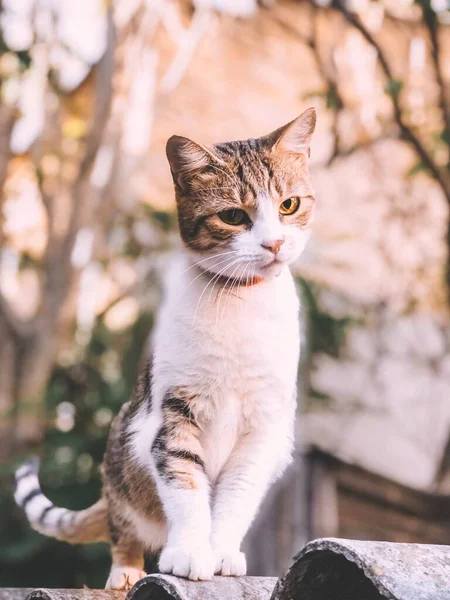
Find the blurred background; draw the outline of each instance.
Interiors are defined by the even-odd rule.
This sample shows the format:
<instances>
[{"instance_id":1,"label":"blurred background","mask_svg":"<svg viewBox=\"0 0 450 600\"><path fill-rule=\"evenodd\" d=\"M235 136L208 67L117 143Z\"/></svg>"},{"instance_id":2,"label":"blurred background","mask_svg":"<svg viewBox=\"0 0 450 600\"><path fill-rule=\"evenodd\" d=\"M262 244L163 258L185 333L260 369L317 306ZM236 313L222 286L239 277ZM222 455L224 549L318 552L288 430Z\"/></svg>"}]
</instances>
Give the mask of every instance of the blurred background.
<instances>
[{"instance_id":1,"label":"blurred background","mask_svg":"<svg viewBox=\"0 0 450 600\"><path fill-rule=\"evenodd\" d=\"M164 272L178 241L171 178L164 152L165 139L175 133L206 143L260 136L289 121L310 105L318 109L318 126L312 147L311 169L318 202L313 238L294 270L302 297L303 352L299 384L298 447L294 466L271 491L246 541L250 574L279 575L288 567L292 556L310 538L331 535L366 539L450 543L450 218L450 4L445 0L173 0L0 0L0 586L103 587L110 563L106 545L70 546L33 533L12 500L13 468L33 452L42 456L42 488L57 505L82 509L96 500L100 492L98 469L111 420L132 390L146 354Z\"/></svg>"}]
</instances>

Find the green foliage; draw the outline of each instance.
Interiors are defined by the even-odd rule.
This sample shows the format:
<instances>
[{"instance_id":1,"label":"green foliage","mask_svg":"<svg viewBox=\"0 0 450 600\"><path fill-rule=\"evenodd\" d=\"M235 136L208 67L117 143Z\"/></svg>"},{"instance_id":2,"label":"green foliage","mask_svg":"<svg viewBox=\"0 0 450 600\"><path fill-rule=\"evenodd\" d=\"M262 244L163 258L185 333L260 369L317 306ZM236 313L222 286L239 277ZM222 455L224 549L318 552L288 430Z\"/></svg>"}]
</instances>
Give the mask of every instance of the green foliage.
<instances>
[{"instance_id":1,"label":"green foliage","mask_svg":"<svg viewBox=\"0 0 450 600\"><path fill-rule=\"evenodd\" d=\"M420 173L425 172L428 170L425 164L420 159L408 170L407 175L407 177L411 177Z\"/></svg>"},{"instance_id":2,"label":"green foliage","mask_svg":"<svg viewBox=\"0 0 450 600\"><path fill-rule=\"evenodd\" d=\"M342 110L343 106L342 100L335 86L330 86L326 93L326 104L327 108L335 110Z\"/></svg>"},{"instance_id":3,"label":"green foliage","mask_svg":"<svg viewBox=\"0 0 450 600\"><path fill-rule=\"evenodd\" d=\"M401 92L403 87L404 87L404 83L401 81L396 79L392 79L387 82L385 89L385 92L390 96L395 99L397 99Z\"/></svg>"},{"instance_id":4,"label":"green foliage","mask_svg":"<svg viewBox=\"0 0 450 600\"><path fill-rule=\"evenodd\" d=\"M45 401L49 426L40 449L42 461L41 482L43 490L55 504L73 509L82 509L92 504L99 498L101 487L98 468L101 463L111 419L130 395L140 369L143 352L153 321L152 314L143 313L134 326L120 333L112 333L105 326L102 319L98 320L91 339L80 361L73 364L56 366L52 376ZM90 587L104 587L110 562L107 544L73 546L44 537L33 531L12 498L12 478L14 467L26 457L17 457L13 465L8 465L0 474L0 540L0 586L7 586ZM53 426L55 415L61 402L72 404L75 410L75 420L73 428L65 432Z\"/></svg>"},{"instance_id":5,"label":"green foliage","mask_svg":"<svg viewBox=\"0 0 450 600\"><path fill-rule=\"evenodd\" d=\"M338 110L343 109L343 104L340 96L337 89L334 85L330 85L326 90L318 90L309 92L303 95L303 100L308 100L316 98L323 98L325 101L327 109Z\"/></svg>"},{"instance_id":6,"label":"green foliage","mask_svg":"<svg viewBox=\"0 0 450 600\"><path fill-rule=\"evenodd\" d=\"M40 262L35 258L27 252L22 252L20 255L19 269L34 268L38 268L40 264Z\"/></svg>"},{"instance_id":7,"label":"green foliage","mask_svg":"<svg viewBox=\"0 0 450 600\"><path fill-rule=\"evenodd\" d=\"M24 50L25 51L19 51L15 52L15 53L19 60L21 66L23 70L27 69L31 64L32 61L31 56L29 52Z\"/></svg>"},{"instance_id":8,"label":"green foliage","mask_svg":"<svg viewBox=\"0 0 450 600\"><path fill-rule=\"evenodd\" d=\"M441 140L446 144L450 146L450 132L448 129L444 129L441 134Z\"/></svg>"},{"instance_id":9,"label":"green foliage","mask_svg":"<svg viewBox=\"0 0 450 600\"><path fill-rule=\"evenodd\" d=\"M125 330L112 331L105 325L105 313L98 317L88 342L74 333L68 355L54 368L44 401L45 405L47 427L39 452L42 462L40 481L44 492L56 505L76 510L85 508L97 501L101 492L99 471L112 418L129 398L145 359L145 348L153 323L153 313L143 310L136 322ZM14 469L29 456L16 456L12 464L0 465L0 552L0 587L16 586L74 587L104 587L110 562L109 552L106 544L72 546L43 536L33 531L19 508L15 506L12 495ZM121 213L116 216L114 226L123 231L126 239L117 252L152 264L153 253L159 253L168 247L168 231L172 230L175 222L174 213L164 213L143 206L132 215ZM147 246L136 239L134 224L140 220L147 221L149 238ZM140 285L144 289L158 285L150 270ZM31 257L23 254L20 267L37 267ZM106 270L113 255L104 259L102 263ZM66 417L65 424L58 420L65 411Z\"/></svg>"},{"instance_id":10,"label":"green foliage","mask_svg":"<svg viewBox=\"0 0 450 600\"><path fill-rule=\"evenodd\" d=\"M359 320L348 316L336 318L320 306L320 285L310 280L298 278L298 282L300 290L303 310L307 317L306 333L308 338L307 351L310 356L306 360L303 377L309 382L308 372L313 364L315 355L324 353L337 360L341 355L341 351L345 343L348 327L352 324L358 323ZM334 403L333 398L315 389L311 385L307 385L304 403L305 410L316 409L329 409Z\"/></svg>"},{"instance_id":11,"label":"green foliage","mask_svg":"<svg viewBox=\"0 0 450 600\"><path fill-rule=\"evenodd\" d=\"M434 25L437 20L437 16L435 10L433 9L431 0L415 0L415 4L421 8L422 12L425 22L430 23Z\"/></svg>"},{"instance_id":12,"label":"green foliage","mask_svg":"<svg viewBox=\"0 0 450 600\"><path fill-rule=\"evenodd\" d=\"M127 329L111 331L105 324L107 311L98 317L88 341L83 331L73 331L73 338L54 369L44 397L46 430L38 451L42 461L40 480L44 492L56 505L76 510L85 508L97 501L101 492L99 472L112 419L129 398L143 364L147 341L153 325L153 315L150 309L142 309L137 321ZM110 562L109 552L106 544L72 546L40 535L32 530L22 512L13 502L13 472L29 455L15 456L11 464L0 466L0 587L16 586L81 587L104 587ZM113 217L108 234L113 238L115 233L119 233L119 243L113 244L100 257L102 266L107 273L111 261L124 256L134 259L139 278L136 286L122 292L146 300L145 290L159 286L153 268L155 256L170 248L171 238L168 234L175 226L174 212L155 211L141 203L133 213L119 212ZM20 268L39 268L39 263L27 253L20 253ZM144 235L137 235L136 223L144 224ZM139 271L138 264L146 264L146 269ZM38 178L43 174L38 170L36 174Z\"/></svg>"},{"instance_id":13,"label":"green foliage","mask_svg":"<svg viewBox=\"0 0 450 600\"><path fill-rule=\"evenodd\" d=\"M330 408L333 404L333 400L328 396L313 389L309 389L307 397L307 409L312 407L317 408L326 409Z\"/></svg>"},{"instance_id":14,"label":"green foliage","mask_svg":"<svg viewBox=\"0 0 450 600\"><path fill-rule=\"evenodd\" d=\"M318 287L314 282L301 279L300 283L307 306L311 350L311 354L323 352L335 358L339 358L340 350L344 343L347 327L354 321L350 317L336 318L331 315L322 309L317 299L318 291Z\"/></svg>"},{"instance_id":15,"label":"green foliage","mask_svg":"<svg viewBox=\"0 0 450 600\"><path fill-rule=\"evenodd\" d=\"M147 205L144 206L145 211L150 218L160 226L162 230L166 232L173 230L176 226L176 212L158 211Z\"/></svg>"},{"instance_id":16,"label":"green foliage","mask_svg":"<svg viewBox=\"0 0 450 600\"><path fill-rule=\"evenodd\" d=\"M32 60L30 52L28 50L16 51L10 50L0 32L0 56L1 56L7 53L10 53L17 57L20 66L20 70L24 71L30 67ZM0 6L1 8L1 1Z\"/></svg>"}]
</instances>

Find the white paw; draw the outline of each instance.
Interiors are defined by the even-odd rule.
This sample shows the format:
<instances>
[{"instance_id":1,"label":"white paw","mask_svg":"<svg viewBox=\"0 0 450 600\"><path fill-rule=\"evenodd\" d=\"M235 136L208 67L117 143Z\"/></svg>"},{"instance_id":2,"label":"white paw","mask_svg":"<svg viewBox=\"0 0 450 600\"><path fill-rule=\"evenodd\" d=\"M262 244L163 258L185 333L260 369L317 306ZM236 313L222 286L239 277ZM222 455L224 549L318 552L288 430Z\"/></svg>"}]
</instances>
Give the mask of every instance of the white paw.
<instances>
[{"instance_id":1,"label":"white paw","mask_svg":"<svg viewBox=\"0 0 450 600\"><path fill-rule=\"evenodd\" d=\"M180 547L167 547L162 551L159 562L159 568L161 572L191 579L195 581L200 580L208 580L212 578L214 574L214 557L210 546L188 548Z\"/></svg>"},{"instance_id":2,"label":"white paw","mask_svg":"<svg viewBox=\"0 0 450 600\"><path fill-rule=\"evenodd\" d=\"M242 576L246 574L247 568L245 554L238 549L234 550L228 549L219 549L214 550L215 562L215 574L225 576Z\"/></svg>"},{"instance_id":3,"label":"white paw","mask_svg":"<svg viewBox=\"0 0 450 600\"><path fill-rule=\"evenodd\" d=\"M105 586L105 589L118 590L125 590L127 591L131 589L135 583L147 575L145 572L136 568L132 567L113 566Z\"/></svg>"}]
</instances>

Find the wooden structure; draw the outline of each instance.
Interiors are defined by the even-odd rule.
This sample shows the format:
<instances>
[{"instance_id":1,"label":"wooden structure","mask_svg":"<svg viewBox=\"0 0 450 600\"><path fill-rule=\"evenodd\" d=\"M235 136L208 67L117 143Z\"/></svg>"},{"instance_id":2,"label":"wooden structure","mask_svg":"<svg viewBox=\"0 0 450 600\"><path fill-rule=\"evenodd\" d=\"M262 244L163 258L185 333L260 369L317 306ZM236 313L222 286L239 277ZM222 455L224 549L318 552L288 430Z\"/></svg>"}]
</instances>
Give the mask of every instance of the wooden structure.
<instances>
[{"instance_id":1,"label":"wooden structure","mask_svg":"<svg viewBox=\"0 0 450 600\"><path fill-rule=\"evenodd\" d=\"M335 536L349 538L393 541L397 542L446 544L450 544L450 496L413 489L354 465L346 463L331 455L316 449L311 449L307 456L309 467L309 483L311 537L322 537Z\"/></svg>"},{"instance_id":2,"label":"wooden structure","mask_svg":"<svg viewBox=\"0 0 450 600\"><path fill-rule=\"evenodd\" d=\"M337 537L365 540L431 544L450 544L450 495L432 491L414 489L339 458L312 445L304 454L298 453L293 465L282 480L270 492L246 540L249 574L280 575L288 569L297 548L302 547L311 539L329 537Z\"/></svg>"}]
</instances>

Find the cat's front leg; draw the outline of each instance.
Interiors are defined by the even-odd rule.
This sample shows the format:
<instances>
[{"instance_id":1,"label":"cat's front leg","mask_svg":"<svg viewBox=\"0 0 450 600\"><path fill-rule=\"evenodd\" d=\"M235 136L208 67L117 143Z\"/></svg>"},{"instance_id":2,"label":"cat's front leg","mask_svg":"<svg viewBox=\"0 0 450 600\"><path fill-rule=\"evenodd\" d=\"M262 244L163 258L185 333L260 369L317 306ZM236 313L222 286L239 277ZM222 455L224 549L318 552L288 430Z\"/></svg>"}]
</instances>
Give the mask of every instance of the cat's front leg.
<instances>
[{"instance_id":1,"label":"cat's front leg","mask_svg":"<svg viewBox=\"0 0 450 600\"><path fill-rule=\"evenodd\" d=\"M215 573L225 576L238 576L246 574L246 559L240 549L242 541L253 519L270 484L284 469L290 461L292 442L292 424L287 422L263 431L253 431L246 434L238 443L223 470L216 485L213 508L211 541L215 558Z\"/></svg>"},{"instance_id":2,"label":"cat's front leg","mask_svg":"<svg viewBox=\"0 0 450 600\"><path fill-rule=\"evenodd\" d=\"M209 499L209 482L206 476L203 455L203 449L199 440L200 428L191 409L189 398L181 392L172 391L165 395L162 405L163 420L152 446L152 453L158 489L168 523L168 532L167 543L161 554L159 564L160 571L195 580L208 580L214 575L214 560L210 543L211 523L211 515Z\"/></svg>"}]
</instances>

